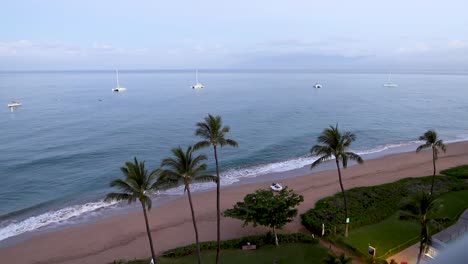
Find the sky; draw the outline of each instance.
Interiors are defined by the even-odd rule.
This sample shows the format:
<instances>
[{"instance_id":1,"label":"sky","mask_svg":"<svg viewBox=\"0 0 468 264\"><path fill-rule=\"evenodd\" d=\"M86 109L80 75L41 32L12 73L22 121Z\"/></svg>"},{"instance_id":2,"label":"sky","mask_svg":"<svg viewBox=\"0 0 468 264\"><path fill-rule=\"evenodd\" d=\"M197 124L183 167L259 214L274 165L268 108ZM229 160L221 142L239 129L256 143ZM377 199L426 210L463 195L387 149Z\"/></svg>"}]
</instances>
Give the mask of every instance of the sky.
<instances>
[{"instance_id":1,"label":"sky","mask_svg":"<svg viewBox=\"0 0 468 264\"><path fill-rule=\"evenodd\" d=\"M305 69L327 70L356 69L378 69L384 71L413 70L468 70L468 0L390 0L317 1L313 0L238 0L234 1L214 0L183 1L179 0L162 1L158 0L26 0L5 1L0 4L0 70L72 70L115 69Z\"/></svg>"}]
</instances>

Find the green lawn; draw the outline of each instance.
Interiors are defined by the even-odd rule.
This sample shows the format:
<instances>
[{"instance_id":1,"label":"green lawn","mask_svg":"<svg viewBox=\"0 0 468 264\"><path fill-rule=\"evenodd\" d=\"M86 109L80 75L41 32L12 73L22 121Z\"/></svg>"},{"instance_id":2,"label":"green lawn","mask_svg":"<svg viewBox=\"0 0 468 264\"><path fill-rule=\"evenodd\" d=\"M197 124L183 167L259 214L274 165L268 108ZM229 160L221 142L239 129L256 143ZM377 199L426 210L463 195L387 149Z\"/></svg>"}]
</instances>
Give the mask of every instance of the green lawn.
<instances>
[{"instance_id":1,"label":"green lawn","mask_svg":"<svg viewBox=\"0 0 468 264\"><path fill-rule=\"evenodd\" d=\"M468 165L464 165L456 167L441 171L440 173L443 174L454 177L462 179L468 179Z\"/></svg>"},{"instance_id":2,"label":"green lawn","mask_svg":"<svg viewBox=\"0 0 468 264\"><path fill-rule=\"evenodd\" d=\"M367 254L368 245L370 245L376 248L376 257L381 257L391 249L397 247L398 245L406 243L411 245L418 241L417 238L421 229L417 222L399 220L400 211L385 220L375 224L364 226L354 230L350 230L349 236L343 239L344 242L364 254ZM402 249L394 249L399 251Z\"/></svg>"},{"instance_id":3,"label":"green lawn","mask_svg":"<svg viewBox=\"0 0 468 264\"><path fill-rule=\"evenodd\" d=\"M286 244L278 247L267 245L257 250L248 251L238 250L222 250L221 263L226 264L272 264L273 260L277 259L279 264L295 263L299 264L304 263L304 264L321 263L321 261L327 254L328 250L318 245L306 244ZM197 262L196 254L184 257L176 258L160 258L158 263L163 264L192 264ZM208 264L215 263L215 251L204 251L202 254L202 262ZM121 263L134 264L146 264L150 261L143 261L135 261L123 262Z\"/></svg>"},{"instance_id":4,"label":"green lawn","mask_svg":"<svg viewBox=\"0 0 468 264\"><path fill-rule=\"evenodd\" d=\"M435 212L434 217L438 218L445 217L456 220L464 210L468 208L468 189L463 191L452 192L442 196L437 199Z\"/></svg>"},{"instance_id":5,"label":"green lawn","mask_svg":"<svg viewBox=\"0 0 468 264\"><path fill-rule=\"evenodd\" d=\"M354 230L350 230L349 237L343 239L344 242L364 254L367 254L367 249L369 244L377 249L376 254L377 257L387 257L396 253L413 244L418 242L418 238L420 230L420 224L416 221L404 221L398 219L400 212L376 224L368 225L360 227ZM447 193L438 198L435 211L434 218L450 218L449 225L456 221L461 213L468 208L468 190Z\"/></svg>"}]
</instances>

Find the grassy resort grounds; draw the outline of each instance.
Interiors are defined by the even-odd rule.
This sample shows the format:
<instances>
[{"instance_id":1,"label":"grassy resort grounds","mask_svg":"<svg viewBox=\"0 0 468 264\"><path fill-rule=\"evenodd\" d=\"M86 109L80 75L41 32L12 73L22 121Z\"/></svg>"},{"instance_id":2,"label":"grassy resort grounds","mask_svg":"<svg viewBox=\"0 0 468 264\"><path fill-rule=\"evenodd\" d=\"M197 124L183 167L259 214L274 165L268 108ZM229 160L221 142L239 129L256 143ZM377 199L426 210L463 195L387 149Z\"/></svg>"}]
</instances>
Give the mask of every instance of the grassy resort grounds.
<instances>
[{"instance_id":1,"label":"grassy resort grounds","mask_svg":"<svg viewBox=\"0 0 468 264\"><path fill-rule=\"evenodd\" d=\"M461 179L468 179L468 165L461 165L463 166L459 166L445 170L443 170L439 173L449 176L454 177Z\"/></svg>"},{"instance_id":2,"label":"grassy resort grounds","mask_svg":"<svg viewBox=\"0 0 468 264\"><path fill-rule=\"evenodd\" d=\"M397 213L378 223L361 227L351 231L349 238L343 238L343 242L362 253L367 255L367 247L370 245L376 248L376 257L381 258L386 258L418 242L421 228L419 223L416 221L400 220L400 215L405 212L399 210ZM459 215L468 207L468 190L463 191L451 192L441 196L437 200L434 213L431 218L442 219L435 225L430 228L431 235L451 224L457 220Z\"/></svg>"},{"instance_id":3,"label":"grassy resort grounds","mask_svg":"<svg viewBox=\"0 0 468 264\"><path fill-rule=\"evenodd\" d=\"M244 263L269 264L276 260L279 263L319 263L328 255L328 250L318 245L318 240L309 235L305 235L300 233L283 235L277 235L281 245L279 247L274 246L275 242L273 235L269 233L263 236L258 236L246 237L239 239L221 241L222 255L221 263L232 264ZM196 244L186 246L167 251L158 259L158 263L163 264L177 264L194 263L197 261L196 250ZM214 263L216 251L216 241L200 242L201 252L201 256L203 263ZM115 264L130 264L149 263L149 260L135 260L134 261L122 262L116 261ZM248 242L259 247L255 250L242 250L240 247Z\"/></svg>"},{"instance_id":4,"label":"grassy resort grounds","mask_svg":"<svg viewBox=\"0 0 468 264\"><path fill-rule=\"evenodd\" d=\"M325 198L317 202L316 207L303 214L303 224L317 234L323 222L326 227L327 238L334 242L352 250L361 255L365 256L369 245L376 247L376 258L386 258L418 242L421 229L420 222L413 220L403 220L399 218L414 207L414 199L419 193L430 189L432 176L420 178L408 178L392 183L376 186L355 188L347 191L348 197L353 197L350 199L351 225L349 237L342 237L342 226L333 215L342 213L341 194ZM436 223L431 224L429 230L432 235L454 223L462 212L468 207L468 190L465 182L454 177L435 176L434 194L437 199L434 211L430 218L437 219ZM335 236L335 225L338 229Z\"/></svg>"},{"instance_id":5,"label":"grassy resort grounds","mask_svg":"<svg viewBox=\"0 0 468 264\"><path fill-rule=\"evenodd\" d=\"M328 250L318 245L297 243L292 244L288 244L277 247L273 245L266 245L257 250L243 250L239 249L223 250L221 263L226 264L271 264L276 260L280 263L293 263L297 264L322 263L322 261L327 255ZM158 259L158 264L191 264L196 263L197 259L196 254L183 257L173 258L162 257ZM202 251L202 262L208 264L215 263L216 250L212 250L208 251ZM136 261L120 262L114 262L117 264L148 264L150 260L134 260Z\"/></svg>"}]
</instances>

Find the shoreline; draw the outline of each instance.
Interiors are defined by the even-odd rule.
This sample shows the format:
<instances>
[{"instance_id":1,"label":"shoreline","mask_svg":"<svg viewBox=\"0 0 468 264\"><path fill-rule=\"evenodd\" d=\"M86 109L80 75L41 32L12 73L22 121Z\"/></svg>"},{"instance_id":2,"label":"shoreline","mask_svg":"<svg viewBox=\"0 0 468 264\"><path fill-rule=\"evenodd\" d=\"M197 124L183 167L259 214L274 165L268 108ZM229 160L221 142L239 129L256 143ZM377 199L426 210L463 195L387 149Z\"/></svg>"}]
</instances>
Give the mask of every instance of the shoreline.
<instances>
[{"instance_id":1,"label":"shoreline","mask_svg":"<svg viewBox=\"0 0 468 264\"><path fill-rule=\"evenodd\" d=\"M23 230L23 232L0 240L0 248L9 247L43 234L57 231L76 226L91 224L106 218L118 215L139 212L140 207L134 204L130 205L123 203L110 204L106 205L102 199L74 205L55 210L45 212L41 214L18 220L20 224L31 219L34 221L47 221L46 215L57 214L61 211L71 211L80 210L80 207L92 204L98 204L99 208L66 219L58 220L30 230ZM322 171L330 170L334 169L334 165L328 163L310 170L308 165L316 159L308 155L284 160L234 169L229 169L221 173L223 177L229 178L233 174L244 174L237 178L237 182L222 184L221 188L225 188L231 186L241 186L246 184L261 183L272 181L279 181L291 178L303 176ZM388 144L365 150L357 151L365 160L369 160L381 158L390 155L399 154L413 151L419 143L411 141L394 144ZM167 192L163 190L163 194L153 197L153 207L157 207L184 196L181 187L178 187L180 193L168 193L175 190L171 189ZM215 186L208 186L206 184L195 184L194 193L200 193L214 190ZM308 164L301 167L289 168L289 162L303 164ZM449 141L450 143L468 141L464 139ZM356 165L352 161L348 167ZM72 207L79 207L75 209Z\"/></svg>"},{"instance_id":2,"label":"shoreline","mask_svg":"<svg viewBox=\"0 0 468 264\"><path fill-rule=\"evenodd\" d=\"M13 245L0 248L0 258L6 262L21 263L104 263L119 259L145 258L149 256L149 249L141 212L135 211L105 217L94 222L75 225L37 235ZM365 165L348 167L344 172L344 184L346 189L361 186L377 185L408 177L426 176L432 174L432 158L428 150L417 154L413 152L389 154L379 158L366 160ZM151 228L155 242L155 250L159 252L194 242L191 220L186 197L179 197L151 210L149 217ZM318 199L334 194L339 191L336 172L326 165L325 170L287 177L288 172L278 172L278 177L283 177L282 182L303 195L305 200L299 207L300 214L312 207ZM214 190L198 191L194 196L194 203L202 241L215 239L216 235L215 224L216 218ZM273 178L263 175L253 182L246 181L223 187L221 206L223 210L229 208L246 194L254 191L259 188L267 188L266 182ZM438 158L438 171L451 167L468 163L468 141L447 144L447 153ZM246 235L264 233L267 229L259 227L255 228L249 227L243 228L240 221L222 217L222 239L230 239ZM286 226L285 232L300 231L304 229L300 222L299 216L294 221ZM206 201L214 201L208 207Z\"/></svg>"}]
</instances>

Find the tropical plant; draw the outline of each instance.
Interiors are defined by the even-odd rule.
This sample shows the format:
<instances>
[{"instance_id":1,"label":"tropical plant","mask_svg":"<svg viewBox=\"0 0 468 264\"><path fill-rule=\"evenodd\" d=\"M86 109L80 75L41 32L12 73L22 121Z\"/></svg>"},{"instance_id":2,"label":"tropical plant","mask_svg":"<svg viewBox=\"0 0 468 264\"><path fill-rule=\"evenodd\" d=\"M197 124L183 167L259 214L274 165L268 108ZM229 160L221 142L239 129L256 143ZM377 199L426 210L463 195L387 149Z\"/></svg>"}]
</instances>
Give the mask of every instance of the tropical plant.
<instances>
[{"instance_id":1,"label":"tropical plant","mask_svg":"<svg viewBox=\"0 0 468 264\"><path fill-rule=\"evenodd\" d=\"M342 181L342 177L340 167L340 161L344 169L347 168L348 160L354 160L359 164L363 164L363 159L356 153L348 151L348 149L352 143L356 140L356 136L353 133L346 131L342 133L338 128L338 124L323 130L322 134L318 138L317 140L319 144L311 147L311 153L320 157L311 164L311 169L325 162L334 157L336 165L338 171L339 181L343 198L345 210L345 237L348 237L348 231L349 219L348 208L346 198Z\"/></svg>"},{"instance_id":2,"label":"tropical plant","mask_svg":"<svg viewBox=\"0 0 468 264\"><path fill-rule=\"evenodd\" d=\"M429 243L431 239L429 231L429 223L435 224L439 221L444 219L433 218L430 216L434 214L436 199L432 195L425 192L423 192L417 197L416 197L414 202L407 205L406 210L407 212L400 215L400 219L405 220L416 220L420 222L421 226L420 240L420 244L417 262L419 264L423 253L425 252Z\"/></svg>"},{"instance_id":3,"label":"tropical plant","mask_svg":"<svg viewBox=\"0 0 468 264\"><path fill-rule=\"evenodd\" d=\"M158 184L166 188L178 186L182 184L184 187L184 192L187 192L195 234L197 249L198 263L200 264L201 260L199 238L193 205L190 186L192 183L199 182L214 182L217 178L211 175L203 174L207 167L206 163L201 163L208 158L204 155L194 155L194 148L190 145L184 153L181 147L172 149L173 157L164 159L161 164L162 169Z\"/></svg>"},{"instance_id":4,"label":"tropical plant","mask_svg":"<svg viewBox=\"0 0 468 264\"><path fill-rule=\"evenodd\" d=\"M119 168L125 177L124 179L115 179L109 185L118 189L122 192L114 192L107 194L105 200L108 201L114 200L119 201L126 201L130 204L138 200L141 204L144 215L147 233L151 250L152 258L156 263L156 260L151 233L148 222L147 210L151 210L152 204L151 198L149 195L158 188L157 178L159 175L159 170L156 170L150 173L145 169L145 162L139 162L135 156L134 162L126 162L124 167Z\"/></svg>"},{"instance_id":5,"label":"tropical plant","mask_svg":"<svg viewBox=\"0 0 468 264\"><path fill-rule=\"evenodd\" d=\"M227 146L237 147L238 146L237 142L231 139L225 138L226 134L230 132L230 126L223 126L221 117L209 114L208 116L204 118L204 122L200 122L196 124L197 129L196 130L195 135L204 139L197 143L194 147L198 149L207 147L212 146L214 151L214 155L216 166L216 174L217 178L216 183L216 197L217 219L217 239L216 260L216 264L219 264L220 252L220 219L221 215L220 208L220 180L218 158L217 148Z\"/></svg>"},{"instance_id":6,"label":"tropical plant","mask_svg":"<svg viewBox=\"0 0 468 264\"><path fill-rule=\"evenodd\" d=\"M327 257L322 260L323 263L326 264L347 264L352 262L352 258L348 257L347 257L343 254L342 254L339 256L337 256L331 253L328 253Z\"/></svg>"},{"instance_id":7,"label":"tropical plant","mask_svg":"<svg viewBox=\"0 0 468 264\"><path fill-rule=\"evenodd\" d=\"M254 226L261 225L271 228L275 237L275 243L278 247L278 239L276 230L284 227L287 223L291 222L298 212L296 206L303 202L304 198L303 196L296 193L287 187L276 193L271 190L260 189L253 193L245 196L242 202L237 202L232 209L228 209L224 213L226 216L242 220L244 221L244 226L251 222Z\"/></svg>"},{"instance_id":8,"label":"tropical plant","mask_svg":"<svg viewBox=\"0 0 468 264\"><path fill-rule=\"evenodd\" d=\"M442 140L438 138L436 131L432 130L428 130L428 131L424 133L425 134L421 136L420 135L419 140L424 140L425 142L424 144L417 147L416 151L417 153L424 149L429 148L433 149L432 150L433 162L433 177L432 182L431 189L430 193L432 194L433 192L435 173L436 175L436 161L438 158L439 150L442 150L445 154L446 150L446 147Z\"/></svg>"}]
</instances>

